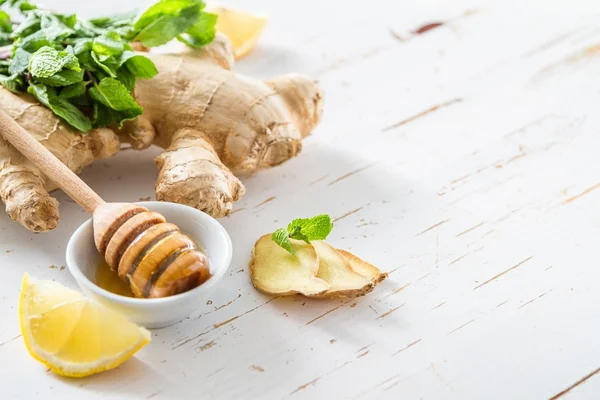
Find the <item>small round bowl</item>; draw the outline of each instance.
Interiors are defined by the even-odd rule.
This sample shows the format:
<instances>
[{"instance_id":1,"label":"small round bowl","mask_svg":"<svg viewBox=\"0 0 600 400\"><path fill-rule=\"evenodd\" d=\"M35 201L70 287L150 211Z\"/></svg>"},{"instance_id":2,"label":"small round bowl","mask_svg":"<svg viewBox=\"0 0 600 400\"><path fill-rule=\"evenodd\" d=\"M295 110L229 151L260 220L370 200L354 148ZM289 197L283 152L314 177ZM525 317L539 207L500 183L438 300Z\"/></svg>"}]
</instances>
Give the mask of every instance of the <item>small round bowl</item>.
<instances>
[{"instance_id":1,"label":"small round bowl","mask_svg":"<svg viewBox=\"0 0 600 400\"><path fill-rule=\"evenodd\" d=\"M153 211L160 213L170 222L178 226L180 230L194 240L206 253L210 261L211 278L201 285L187 292L169 297L154 299L145 299L131 298L115 294L100 287L95 283L97 269L101 264L101 257L94 243L91 218L78 228L69 241L66 252L66 257L68 268L82 290L87 296L123 314L131 321L150 329L166 327L182 320L194 311L206 305L207 296L228 270L232 256L232 244L229 235L220 223L210 216L194 208L174 203L150 201L137 203Z\"/></svg>"}]
</instances>

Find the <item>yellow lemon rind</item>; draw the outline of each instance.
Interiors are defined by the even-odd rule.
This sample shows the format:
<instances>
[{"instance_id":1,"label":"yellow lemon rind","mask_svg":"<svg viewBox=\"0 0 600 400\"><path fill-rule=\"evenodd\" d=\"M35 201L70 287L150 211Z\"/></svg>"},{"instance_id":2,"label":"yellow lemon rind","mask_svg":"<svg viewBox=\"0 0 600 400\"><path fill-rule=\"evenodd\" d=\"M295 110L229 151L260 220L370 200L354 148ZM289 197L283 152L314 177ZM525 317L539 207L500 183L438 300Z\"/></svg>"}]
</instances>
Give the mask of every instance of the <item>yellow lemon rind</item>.
<instances>
[{"instance_id":1,"label":"yellow lemon rind","mask_svg":"<svg viewBox=\"0 0 600 400\"><path fill-rule=\"evenodd\" d=\"M29 275L25 272L22 283L19 306L20 326L21 333L26 347L30 355L35 359L43 364L54 373L61 376L75 378L81 378L113 369L117 367L132 357L135 353L148 344L151 340L150 332L143 328L139 328L143 336L139 343L126 352L111 359L101 359L93 363L83 364L75 364L59 365L60 361L52 359L41 352L36 351L35 346L32 345L32 340L26 328L26 322L28 315L24 309L27 292L27 288L29 281Z\"/></svg>"}]
</instances>

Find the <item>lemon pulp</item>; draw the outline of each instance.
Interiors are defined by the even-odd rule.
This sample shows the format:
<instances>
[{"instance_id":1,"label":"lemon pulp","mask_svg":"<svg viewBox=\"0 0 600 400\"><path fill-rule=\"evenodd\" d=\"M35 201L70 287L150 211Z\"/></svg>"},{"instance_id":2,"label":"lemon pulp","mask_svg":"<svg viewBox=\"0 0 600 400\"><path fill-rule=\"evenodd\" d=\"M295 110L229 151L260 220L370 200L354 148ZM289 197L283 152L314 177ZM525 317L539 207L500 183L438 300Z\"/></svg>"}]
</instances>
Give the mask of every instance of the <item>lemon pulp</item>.
<instances>
[{"instance_id":1,"label":"lemon pulp","mask_svg":"<svg viewBox=\"0 0 600 400\"><path fill-rule=\"evenodd\" d=\"M109 309L77 292L52 281L42 281L31 278L26 273L23 279L19 311L22 335L29 353L59 375L74 377L83 377L114 368L130 358L140 349L150 342L151 336L147 330L132 323L119 313Z\"/></svg>"}]
</instances>

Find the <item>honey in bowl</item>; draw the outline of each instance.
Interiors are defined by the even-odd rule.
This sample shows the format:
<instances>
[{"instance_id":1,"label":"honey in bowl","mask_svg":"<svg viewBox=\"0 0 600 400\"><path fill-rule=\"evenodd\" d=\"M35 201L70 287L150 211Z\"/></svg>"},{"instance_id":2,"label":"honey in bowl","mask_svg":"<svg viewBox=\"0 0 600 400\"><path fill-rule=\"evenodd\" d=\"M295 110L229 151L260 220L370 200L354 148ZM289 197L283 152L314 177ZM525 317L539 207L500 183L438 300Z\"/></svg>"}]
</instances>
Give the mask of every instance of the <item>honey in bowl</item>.
<instances>
[{"instance_id":1,"label":"honey in bowl","mask_svg":"<svg viewBox=\"0 0 600 400\"><path fill-rule=\"evenodd\" d=\"M125 280L121 279L117 273L111 269L107 262L103 259L101 259L96 269L95 282L98 286L112 293L123 296L133 298L135 297L129 285Z\"/></svg>"},{"instance_id":2,"label":"honey in bowl","mask_svg":"<svg viewBox=\"0 0 600 400\"><path fill-rule=\"evenodd\" d=\"M210 278L209 260L198 248L192 239L182 233L176 225L167 222L161 214L149 211L143 207L135 205L128 205L119 209L119 213L108 226L101 227L96 243L106 261L109 270L107 273L105 264L97 268L97 284L114 293L121 294L125 291L123 286L114 280L120 278L128 289L128 295L139 298L159 298L171 296L188 291L200 285ZM108 278L108 272L115 276Z\"/></svg>"},{"instance_id":3,"label":"honey in bowl","mask_svg":"<svg viewBox=\"0 0 600 400\"><path fill-rule=\"evenodd\" d=\"M116 273L111 270L109 265L107 264L105 260L101 260L101 261L96 270L95 283L102 288L112 293L123 296L130 297L134 297L132 292L127 283L119 277Z\"/></svg>"}]
</instances>

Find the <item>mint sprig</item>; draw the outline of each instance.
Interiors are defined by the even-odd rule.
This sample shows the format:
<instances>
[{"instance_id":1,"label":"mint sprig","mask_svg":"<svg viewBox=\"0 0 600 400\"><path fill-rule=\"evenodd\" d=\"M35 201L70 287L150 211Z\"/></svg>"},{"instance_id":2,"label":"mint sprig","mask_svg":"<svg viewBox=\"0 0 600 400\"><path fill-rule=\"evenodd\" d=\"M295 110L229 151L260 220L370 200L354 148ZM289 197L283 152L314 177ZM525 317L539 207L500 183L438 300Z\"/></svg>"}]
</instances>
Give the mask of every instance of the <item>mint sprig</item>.
<instances>
[{"instance_id":1,"label":"mint sprig","mask_svg":"<svg viewBox=\"0 0 600 400\"><path fill-rule=\"evenodd\" d=\"M28 92L70 125L81 132L87 132L94 128L123 123L142 114L143 110L137 103L133 96L136 79L150 79L159 72L151 60L142 54L134 52L130 43L137 41L148 47L159 46L175 39L183 41L193 48L209 44L215 37L216 16L204 11L205 5L202 0L161 0L142 13L134 12L89 20L78 19L75 14L61 14L40 8L25 0L0 0L0 26L0 85L13 92ZM11 18L16 9L22 17Z\"/></svg>"},{"instance_id":2,"label":"mint sprig","mask_svg":"<svg viewBox=\"0 0 600 400\"><path fill-rule=\"evenodd\" d=\"M272 235L272 240L287 251L294 255L295 255L295 251L292 246L290 239L302 240L309 244L311 240L325 240L333 228L333 224L329 215L324 214L309 218L305 218L295 219L290 223L286 229L282 228L276 230Z\"/></svg>"}]
</instances>

